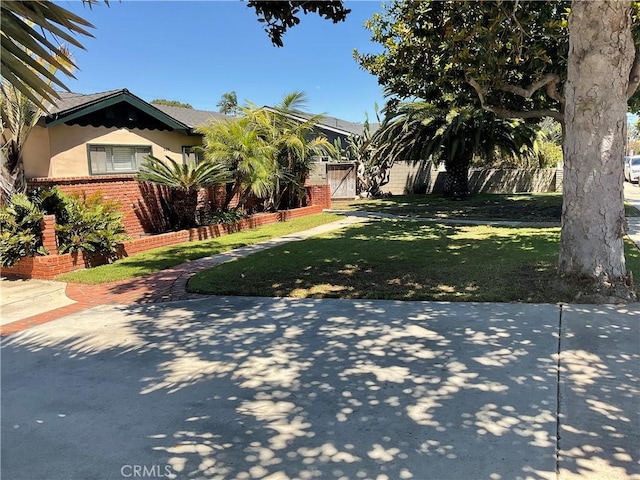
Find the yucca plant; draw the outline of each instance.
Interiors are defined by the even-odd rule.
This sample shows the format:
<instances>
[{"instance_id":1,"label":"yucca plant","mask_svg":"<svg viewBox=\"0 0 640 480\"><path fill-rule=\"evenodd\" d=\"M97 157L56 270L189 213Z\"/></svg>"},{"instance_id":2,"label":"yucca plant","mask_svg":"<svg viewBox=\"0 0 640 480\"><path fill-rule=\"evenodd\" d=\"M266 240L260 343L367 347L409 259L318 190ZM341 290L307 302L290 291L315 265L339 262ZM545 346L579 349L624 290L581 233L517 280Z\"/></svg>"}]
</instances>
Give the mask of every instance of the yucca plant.
<instances>
[{"instance_id":1,"label":"yucca plant","mask_svg":"<svg viewBox=\"0 0 640 480\"><path fill-rule=\"evenodd\" d=\"M24 147L31 132L40 118L46 111L42 105L43 100L36 102L32 98L39 96L32 91L29 95L25 94L22 89L10 82L3 74L0 86L0 133L2 137L2 143L0 147L1 199L6 202L15 193L26 192L26 182L24 178L23 153ZM33 55L25 55L43 70L53 75L60 66L72 69L72 57L67 47L63 45L58 47L58 54L52 59L53 63L49 63L45 60ZM3 43L6 38L2 36Z\"/></svg>"},{"instance_id":2,"label":"yucca plant","mask_svg":"<svg viewBox=\"0 0 640 480\"><path fill-rule=\"evenodd\" d=\"M199 188L224 184L230 181L230 175L227 167L223 164L210 161L205 161L198 164L191 162L180 164L173 159L167 156L165 162L153 156L148 156L146 160L140 167L138 175L138 180L168 187L170 194L169 201L164 204L171 226L179 229L193 227L196 223L196 214L198 199Z\"/></svg>"}]
</instances>

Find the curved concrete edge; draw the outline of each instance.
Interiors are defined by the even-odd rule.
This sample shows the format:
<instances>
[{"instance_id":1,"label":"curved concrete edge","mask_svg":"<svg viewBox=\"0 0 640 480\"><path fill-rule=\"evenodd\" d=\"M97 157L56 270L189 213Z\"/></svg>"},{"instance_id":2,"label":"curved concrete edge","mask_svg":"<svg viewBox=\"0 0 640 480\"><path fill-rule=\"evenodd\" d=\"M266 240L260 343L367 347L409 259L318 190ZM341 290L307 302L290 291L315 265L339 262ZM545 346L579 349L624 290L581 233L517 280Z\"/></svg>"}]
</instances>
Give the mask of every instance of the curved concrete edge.
<instances>
[{"instance_id":1,"label":"curved concrete edge","mask_svg":"<svg viewBox=\"0 0 640 480\"><path fill-rule=\"evenodd\" d=\"M31 280L0 278L0 325L4 325L66 306L77 303L65 295L66 283L53 281L29 279Z\"/></svg>"}]
</instances>

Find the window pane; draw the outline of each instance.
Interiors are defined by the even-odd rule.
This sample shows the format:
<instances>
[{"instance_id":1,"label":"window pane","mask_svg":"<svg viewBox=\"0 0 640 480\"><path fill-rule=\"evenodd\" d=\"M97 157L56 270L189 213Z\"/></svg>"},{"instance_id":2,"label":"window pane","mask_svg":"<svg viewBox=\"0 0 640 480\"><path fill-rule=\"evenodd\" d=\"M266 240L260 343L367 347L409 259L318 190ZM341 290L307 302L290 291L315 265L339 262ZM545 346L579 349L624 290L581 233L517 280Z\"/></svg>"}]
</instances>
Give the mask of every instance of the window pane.
<instances>
[{"instance_id":1,"label":"window pane","mask_svg":"<svg viewBox=\"0 0 640 480\"><path fill-rule=\"evenodd\" d=\"M148 155L152 153L151 147L145 146L146 147L98 145L99 146L89 146L89 152L90 170L92 174L125 173L130 173L138 171L139 167Z\"/></svg>"},{"instance_id":2,"label":"window pane","mask_svg":"<svg viewBox=\"0 0 640 480\"><path fill-rule=\"evenodd\" d=\"M114 146L112 149L113 171L133 171L135 167L134 162L133 153L133 149L130 147L124 147Z\"/></svg>"},{"instance_id":3,"label":"window pane","mask_svg":"<svg viewBox=\"0 0 640 480\"><path fill-rule=\"evenodd\" d=\"M186 164L194 162L197 164L198 163L202 160L201 155L194 150L193 147L182 147L183 160L183 164Z\"/></svg>"},{"instance_id":4,"label":"window pane","mask_svg":"<svg viewBox=\"0 0 640 480\"><path fill-rule=\"evenodd\" d=\"M107 160L107 153L105 147L99 147L91 146L90 149L90 167L91 173L108 173Z\"/></svg>"},{"instance_id":5,"label":"window pane","mask_svg":"<svg viewBox=\"0 0 640 480\"><path fill-rule=\"evenodd\" d=\"M205 160L204 153L201 147L185 146L182 147L183 160L183 164L194 162L197 164L199 164Z\"/></svg>"},{"instance_id":6,"label":"window pane","mask_svg":"<svg viewBox=\"0 0 640 480\"><path fill-rule=\"evenodd\" d=\"M135 150L135 170L138 170L141 164L145 161L147 156L151 155L151 148L149 147L136 147Z\"/></svg>"}]
</instances>

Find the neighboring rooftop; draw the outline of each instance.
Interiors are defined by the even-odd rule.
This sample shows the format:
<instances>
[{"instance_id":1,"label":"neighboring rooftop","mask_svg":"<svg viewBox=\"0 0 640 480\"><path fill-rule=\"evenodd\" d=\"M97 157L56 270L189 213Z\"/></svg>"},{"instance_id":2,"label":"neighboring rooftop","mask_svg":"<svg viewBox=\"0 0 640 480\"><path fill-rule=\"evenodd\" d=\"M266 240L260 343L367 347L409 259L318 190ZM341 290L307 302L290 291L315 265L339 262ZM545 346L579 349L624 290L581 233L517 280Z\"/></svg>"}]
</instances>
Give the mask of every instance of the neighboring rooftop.
<instances>
[{"instance_id":1,"label":"neighboring rooftop","mask_svg":"<svg viewBox=\"0 0 640 480\"><path fill-rule=\"evenodd\" d=\"M334 117L322 115L322 120L317 124L328 129L337 131L341 133L346 133L360 135L364 133L364 123L356 123L347 121ZM304 112L295 112L290 115L301 119L307 120L317 115ZM371 123L370 126L371 131L373 132L379 128L379 124ZM275 111L275 109L266 105L265 107Z\"/></svg>"},{"instance_id":2,"label":"neighboring rooftop","mask_svg":"<svg viewBox=\"0 0 640 480\"><path fill-rule=\"evenodd\" d=\"M126 89L119 89L97 93L87 94L59 91L60 100L49 108L47 124L53 124L60 123L67 118L79 115L80 111L93 110L113 102L120 98L125 98L145 111L155 117L164 118L167 124L167 116L175 122L168 121L168 125L182 129L186 128L192 130L199 126L204 125L212 119L227 118L223 113L192 109L174 106L158 105L147 102L133 94ZM318 124L320 127L340 133L361 135L364 131L364 124L349 122L335 117L323 116ZM316 115L303 112L294 112L289 116L303 120L307 120ZM378 124L370 124L372 131L377 130ZM267 108L276 111L272 107Z\"/></svg>"},{"instance_id":3,"label":"neighboring rooftop","mask_svg":"<svg viewBox=\"0 0 640 480\"><path fill-rule=\"evenodd\" d=\"M227 118L227 116L221 113L216 112L192 109L181 107L162 105L150 104L152 105L160 110L192 128L204 125L209 122L212 118Z\"/></svg>"}]
</instances>

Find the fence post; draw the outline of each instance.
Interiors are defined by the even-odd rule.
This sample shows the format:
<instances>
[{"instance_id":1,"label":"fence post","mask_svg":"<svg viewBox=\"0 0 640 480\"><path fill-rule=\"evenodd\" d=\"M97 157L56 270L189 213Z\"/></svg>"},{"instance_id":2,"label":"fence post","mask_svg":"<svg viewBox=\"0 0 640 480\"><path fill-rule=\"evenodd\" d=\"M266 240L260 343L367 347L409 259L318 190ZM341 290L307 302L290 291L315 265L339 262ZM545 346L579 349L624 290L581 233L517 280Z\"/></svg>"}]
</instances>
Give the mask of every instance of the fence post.
<instances>
[{"instance_id":1,"label":"fence post","mask_svg":"<svg viewBox=\"0 0 640 480\"><path fill-rule=\"evenodd\" d=\"M56 224L56 220L55 215L45 215L41 221L41 225L43 244L44 248L48 250L51 255L57 255L58 253L57 239L55 230Z\"/></svg>"}]
</instances>

